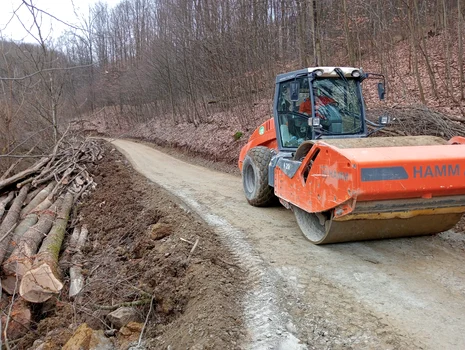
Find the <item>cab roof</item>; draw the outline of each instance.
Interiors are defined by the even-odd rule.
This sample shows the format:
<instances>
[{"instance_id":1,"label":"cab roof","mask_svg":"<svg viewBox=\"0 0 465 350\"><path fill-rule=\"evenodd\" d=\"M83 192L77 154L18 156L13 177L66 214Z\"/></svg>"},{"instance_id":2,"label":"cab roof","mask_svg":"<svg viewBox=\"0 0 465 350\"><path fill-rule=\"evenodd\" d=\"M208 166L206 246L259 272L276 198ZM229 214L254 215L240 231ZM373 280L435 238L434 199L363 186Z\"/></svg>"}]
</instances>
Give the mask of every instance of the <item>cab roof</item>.
<instances>
[{"instance_id":1,"label":"cab roof","mask_svg":"<svg viewBox=\"0 0 465 350\"><path fill-rule=\"evenodd\" d=\"M339 68L346 77L351 77L352 71L359 71L363 74L363 70L360 68L350 67L329 67L326 66L322 67L311 67L298 70L277 75L276 79L276 83L278 83L289 80L294 79L297 75L307 74L317 70L323 71L322 77L338 77L338 74L334 70L335 68Z\"/></svg>"}]
</instances>

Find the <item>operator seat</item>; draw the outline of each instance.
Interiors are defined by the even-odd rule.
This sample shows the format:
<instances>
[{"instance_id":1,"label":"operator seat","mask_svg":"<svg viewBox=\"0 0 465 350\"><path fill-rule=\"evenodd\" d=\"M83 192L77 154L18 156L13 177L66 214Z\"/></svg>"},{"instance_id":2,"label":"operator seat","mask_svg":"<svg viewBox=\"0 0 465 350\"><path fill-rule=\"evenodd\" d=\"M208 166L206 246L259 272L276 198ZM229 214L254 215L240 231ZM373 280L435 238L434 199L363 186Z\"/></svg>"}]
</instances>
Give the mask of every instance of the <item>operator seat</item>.
<instances>
[{"instance_id":1,"label":"operator seat","mask_svg":"<svg viewBox=\"0 0 465 350\"><path fill-rule=\"evenodd\" d=\"M343 134L342 121L342 117L337 107L333 105L326 105L319 108L319 112L324 118L322 121L323 128L334 134Z\"/></svg>"}]
</instances>

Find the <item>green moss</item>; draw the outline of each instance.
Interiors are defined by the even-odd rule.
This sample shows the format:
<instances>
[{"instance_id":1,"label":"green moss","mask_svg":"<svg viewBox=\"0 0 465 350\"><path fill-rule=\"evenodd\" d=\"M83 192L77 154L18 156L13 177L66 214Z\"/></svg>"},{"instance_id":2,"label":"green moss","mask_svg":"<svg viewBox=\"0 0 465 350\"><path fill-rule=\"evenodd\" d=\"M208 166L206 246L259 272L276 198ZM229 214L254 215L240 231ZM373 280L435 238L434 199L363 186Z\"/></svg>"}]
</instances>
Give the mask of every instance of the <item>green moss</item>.
<instances>
[{"instance_id":1,"label":"green moss","mask_svg":"<svg viewBox=\"0 0 465 350\"><path fill-rule=\"evenodd\" d=\"M237 131L233 136L236 141L240 139L243 135L244 134L240 131Z\"/></svg>"}]
</instances>

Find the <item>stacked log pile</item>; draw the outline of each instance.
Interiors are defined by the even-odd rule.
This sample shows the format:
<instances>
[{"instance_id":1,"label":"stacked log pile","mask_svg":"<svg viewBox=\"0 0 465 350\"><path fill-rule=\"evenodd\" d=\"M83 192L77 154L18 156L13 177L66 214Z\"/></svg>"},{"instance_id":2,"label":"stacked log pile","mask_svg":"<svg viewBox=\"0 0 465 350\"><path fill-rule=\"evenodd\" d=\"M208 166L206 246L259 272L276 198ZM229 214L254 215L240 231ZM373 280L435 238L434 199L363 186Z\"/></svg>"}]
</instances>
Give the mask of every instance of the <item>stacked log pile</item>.
<instances>
[{"instance_id":1,"label":"stacked log pile","mask_svg":"<svg viewBox=\"0 0 465 350\"><path fill-rule=\"evenodd\" d=\"M431 135L441 137L447 140L455 136L459 136L465 134L465 118L446 115L435 111L425 106L419 105L405 106L395 105L389 108L379 109L371 109L368 113L368 118L376 123L379 115L385 115L390 116L391 120L388 126L380 130L374 136L398 136L421 135ZM378 128L369 126L370 132Z\"/></svg>"},{"instance_id":2,"label":"stacked log pile","mask_svg":"<svg viewBox=\"0 0 465 350\"><path fill-rule=\"evenodd\" d=\"M30 303L41 303L60 293L63 287L62 274L57 265L73 205L97 185L87 170L88 165L101 159L103 150L96 141L88 139L83 140L73 139L64 141L63 138L55 147L50 155L41 158L29 168L9 177L10 169L0 179L0 263L1 267L0 278L0 304L2 311L0 320L1 336L0 343L20 337L27 332L31 321ZM79 249L84 243L85 237L79 237L80 230L73 242L76 247L77 257L73 257L71 252L70 262L77 264L80 256ZM77 296L79 287L82 283L78 268L74 266L72 275L78 280L73 282L73 296Z\"/></svg>"}]
</instances>

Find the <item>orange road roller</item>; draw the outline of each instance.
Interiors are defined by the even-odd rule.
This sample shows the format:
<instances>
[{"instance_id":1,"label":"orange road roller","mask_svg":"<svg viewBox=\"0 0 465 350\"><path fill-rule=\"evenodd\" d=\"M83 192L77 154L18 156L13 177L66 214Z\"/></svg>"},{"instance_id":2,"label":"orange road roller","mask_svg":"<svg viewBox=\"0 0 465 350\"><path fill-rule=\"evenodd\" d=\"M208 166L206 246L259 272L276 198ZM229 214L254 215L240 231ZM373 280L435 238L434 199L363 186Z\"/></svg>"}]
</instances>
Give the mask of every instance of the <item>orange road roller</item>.
<instances>
[{"instance_id":1,"label":"orange road roller","mask_svg":"<svg viewBox=\"0 0 465 350\"><path fill-rule=\"evenodd\" d=\"M287 208L292 210L303 233L312 243L320 244L434 234L450 229L458 222L465 211L465 138L458 136L448 141L431 136L391 137L366 137L386 126L389 121L387 116L380 116L377 124L366 119L365 106L362 95L361 83L366 79L379 79L378 94L380 99L384 99L384 76L365 72L361 69L348 67L314 67L277 75L272 118L266 121L256 129L240 152L239 163L245 195L250 204L257 207L270 206L278 201Z\"/></svg>"}]
</instances>

